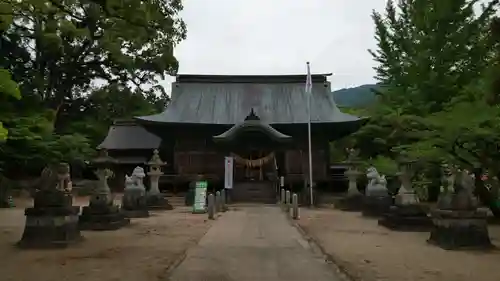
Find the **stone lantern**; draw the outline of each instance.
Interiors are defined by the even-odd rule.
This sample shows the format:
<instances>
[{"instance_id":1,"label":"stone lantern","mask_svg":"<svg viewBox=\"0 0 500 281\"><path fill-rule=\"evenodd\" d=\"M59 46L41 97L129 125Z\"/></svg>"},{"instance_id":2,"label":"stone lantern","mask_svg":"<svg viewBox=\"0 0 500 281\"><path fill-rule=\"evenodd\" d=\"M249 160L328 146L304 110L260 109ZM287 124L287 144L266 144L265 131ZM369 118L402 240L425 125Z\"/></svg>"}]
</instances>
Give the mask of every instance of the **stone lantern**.
<instances>
[{"instance_id":1,"label":"stone lantern","mask_svg":"<svg viewBox=\"0 0 500 281\"><path fill-rule=\"evenodd\" d=\"M119 207L114 204L114 200L107 182L109 178L113 176L112 167L115 163L114 159L107 155L107 151L103 149L99 151L98 157L93 160L92 163L95 167L97 169L95 173L98 179L97 183L92 193L90 200L89 205L82 208L82 213L79 220L81 229L88 230L115 230L129 224L130 220L124 216Z\"/></svg>"},{"instance_id":2,"label":"stone lantern","mask_svg":"<svg viewBox=\"0 0 500 281\"><path fill-rule=\"evenodd\" d=\"M401 185L395 198L395 203L383 217L379 220L379 224L394 230L411 231L428 231L432 226L432 222L427 213L429 211L424 206L420 204L418 197L412 185L412 179L415 174L415 165L418 161L410 159L403 154L403 155L398 161L399 170L398 175Z\"/></svg>"},{"instance_id":3,"label":"stone lantern","mask_svg":"<svg viewBox=\"0 0 500 281\"><path fill-rule=\"evenodd\" d=\"M161 193L159 189L159 181L160 177L164 174L161 168L167 164L162 161L159 155L159 151L156 149L154 149L152 159L147 163L149 167L149 171L147 174L150 180L150 188L147 194L147 200L146 200L148 208L153 209L168 210L172 210L173 208L165 197Z\"/></svg>"},{"instance_id":4,"label":"stone lantern","mask_svg":"<svg viewBox=\"0 0 500 281\"><path fill-rule=\"evenodd\" d=\"M399 169L398 176L400 180L401 184L400 189L399 187L398 193L395 197L395 205L410 205L419 203L419 200L412 185L412 179L415 173L414 168L414 164L418 161L412 160L407 159L409 158L401 158L398 162Z\"/></svg>"},{"instance_id":5,"label":"stone lantern","mask_svg":"<svg viewBox=\"0 0 500 281\"><path fill-rule=\"evenodd\" d=\"M336 202L336 207L344 211L362 211L363 199L364 195L358 191L357 180L362 173L358 169L359 161L354 160L358 153L353 149L349 149L349 154L348 159L344 162L348 167L344 174L348 180L348 188L347 193L344 198L342 198Z\"/></svg>"}]
</instances>

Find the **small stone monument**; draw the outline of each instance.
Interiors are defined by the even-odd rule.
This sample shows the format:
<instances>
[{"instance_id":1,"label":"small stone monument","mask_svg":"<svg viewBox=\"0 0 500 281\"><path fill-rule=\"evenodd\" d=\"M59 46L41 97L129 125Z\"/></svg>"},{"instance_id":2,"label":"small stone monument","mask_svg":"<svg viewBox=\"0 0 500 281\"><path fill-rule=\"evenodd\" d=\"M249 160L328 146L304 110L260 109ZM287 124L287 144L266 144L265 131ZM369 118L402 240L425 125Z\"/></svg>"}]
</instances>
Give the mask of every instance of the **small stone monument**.
<instances>
[{"instance_id":1,"label":"small stone monument","mask_svg":"<svg viewBox=\"0 0 500 281\"><path fill-rule=\"evenodd\" d=\"M364 195L358 190L357 181L358 178L362 173L357 169L358 163L355 159L356 159L358 152L353 149L348 149L348 157L345 163L348 167L344 174L348 180L348 187L347 194L342 198L336 202L335 207L341 210L346 211L362 211Z\"/></svg>"},{"instance_id":2,"label":"small stone monument","mask_svg":"<svg viewBox=\"0 0 500 281\"><path fill-rule=\"evenodd\" d=\"M291 200L291 194L290 190L287 190L285 193L285 212L289 212L290 208Z\"/></svg>"},{"instance_id":3,"label":"small stone monument","mask_svg":"<svg viewBox=\"0 0 500 281\"><path fill-rule=\"evenodd\" d=\"M113 158L109 157L106 150L100 150L97 158L92 161L97 170L95 173L98 179L97 185L93 191L90 199L89 206L83 207L79 221L81 230L115 230L129 224L131 222L121 211L120 207L114 204L114 200L107 182L108 178L114 175L110 169L115 162Z\"/></svg>"},{"instance_id":4,"label":"small stone monument","mask_svg":"<svg viewBox=\"0 0 500 281\"><path fill-rule=\"evenodd\" d=\"M216 193L215 204L216 202L216 212L218 213L222 212L222 200L221 193L222 192L218 191Z\"/></svg>"},{"instance_id":5,"label":"small stone monument","mask_svg":"<svg viewBox=\"0 0 500 281\"><path fill-rule=\"evenodd\" d=\"M215 199L213 194L211 192L208 196L207 201L207 208L208 218L212 220L215 219L216 210L215 205Z\"/></svg>"},{"instance_id":6,"label":"small stone monument","mask_svg":"<svg viewBox=\"0 0 500 281\"><path fill-rule=\"evenodd\" d=\"M299 219L299 212L298 199L298 195L295 193L293 193L292 198L292 204L291 215L292 219L297 220Z\"/></svg>"},{"instance_id":7,"label":"small stone monument","mask_svg":"<svg viewBox=\"0 0 500 281\"><path fill-rule=\"evenodd\" d=\"M143 183L144 177L146 176L143 168L138 166L133 171L131 176L125 175L125 185L124 194L122 198L122 208L125 215L129 218L140 218L149 217L149 213L148 208L146 202L146 190Z\"/></svg>"},{"instance_id":8,"label":"small stone monument","mask_svg":"<svg viewBox=\"0 0 500 281\"><path fill-rule=\"evenodd\" d=\"M379 224L394 230L409 231L428 231L432 226L432 222L429 216L427 215L428 211L424 206L420 204L419 199L412 185L412 179L414 175L414 165L417 161L408 160L407 158L403 158L399 161L399 171L398 175L400 179L401 185L395 198L395 205L390 207L389 211L379 220Z\"/></svg>"},{"instance_id":9,"label":"small stone monument","mask_svg":"<svg viewBox=\"0 0 500 281\"><path fill-rule=\"evenodd\" d=\"M448 172L447 179L448 191L449 193L453 183L453 192L451 194L446 194L441 197L441 203L439 207L431 212L433 227L428 242L448 250L473 249L488 249L492 247L491 241L489 235L487 221L487 213L477 209L477 200L473 197L474 179L465 171L451 168Z\"/></svg>"},{"instance_id":10,"label":"small stone monument","mask_svg":"<svg viewBox=\"0 0 500 281\"><path fill-rule=\"evenodd\" d=\"M441 164L442 172L442 176L441 180L442 184L440 188L440 192L438 198L437 207L440 209L447 209L451 208L451 203L453 196L454 191L455 193L455 185L457 172L457 168L455 166L451 166L446 163Z\"/></svg>"},{"instance_id":11,"label":"small stone monument","mask_svg":"<svg viewBox=\"0 0 500 281\"><path fill-rule=\"evenodd\" d=\"M166 198L162 195L159 189L159 179L163 173L161 167L166 164L160 159L159 152L156 148L153 152L153 155L151 159L148 163L150 170L147 174L150 179L150 190L148 191L146 196L147 200L146 200L148 208L154 210L172 210L173 208Z\"/></svg>"},{"instance_id":12,"label":"small stone monument","mask_svg":"<svg viewBox=\"0 0 500 281\"><path fill-rule=\"evenodd\" d=\"M381 216L388 211L392 203L392 198L389 194L387 188L387 181L384 175L380 175L375 167L372 166L367 169L367 173L368 183L365 192L365 196L363 199L363 207L362 212L363 216L377 217Z\"/></svg>"},{"instance_id":13,"label":"small stone monument","mask_svg":"<svg viewBox=\"0 0 500 281\"><path fill-rule=\"evenodd\" d=\"M222 208L222 212L224 212L228 211L228 209L226 199L226 190L223 188L221 191L221 196Z\"/></svg>"},{"instance_id":14,"label":"small stone monument","mask_svg":"<svg viewBox=\"0 0 500 281\"><path fill-rule=\"evenodd\" d=\"M83 240L78 225L78 216L80 209L78 206L72 206L70 171L69 165L65 163L60 163L56 171L49 168L45 168L41 176L41 185L37 186L37 190L34 196L34 206L25 209L26 222L23 234L18 246L24 248L52 248L65 247L69 245Z\"/></svg>"},{"instance_id":15,"label":"small stone monument","mask_svg":"<svg viewBox=\"0 0 500 281\"><path fill-rule=\"evenodd\" d=\"M280 193L280 199L281 207L284 208L286 200L285 196L286 190L283 188L281 188Z\"/></svg>"}]
</instances>

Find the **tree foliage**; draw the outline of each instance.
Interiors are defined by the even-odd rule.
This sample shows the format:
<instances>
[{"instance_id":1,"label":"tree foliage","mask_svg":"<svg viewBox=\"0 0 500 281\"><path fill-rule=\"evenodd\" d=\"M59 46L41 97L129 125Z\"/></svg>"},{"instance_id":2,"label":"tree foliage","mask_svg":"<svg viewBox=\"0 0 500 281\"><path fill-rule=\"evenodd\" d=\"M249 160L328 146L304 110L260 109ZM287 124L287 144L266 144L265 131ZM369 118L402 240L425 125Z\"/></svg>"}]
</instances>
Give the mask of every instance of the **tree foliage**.
<instances>
[{"instance_id":1,"label":"tree foliage","mask_svg":"<svg viewBox=\"0 0 500 281\"><path fill-rule=\"evenodd\" d=\"M11 75L8 71L4 69L0 69L0 95L4 95L16 98L16 99L20 99L20 92L18 87L16 83L11 79ZM4 141L7 137L7 135L8 131L4 128L2 122L0 122L0 141Z\"/></svg>"},{"instance_id":2,"label":"tree foliage","mask_svg":"<svg viewBox=\"0 0 500 281\"><path fill-rule=\"evenodd\" d=\"M397 159L402 152L426 164L427 177L419 180L434 185L439 181L439 175L428 168L444 160L475 172L478 180L476 187L481 198L500 216L500 210L494 208L479 179L482 173L486 171L500 176L498 144L500 140L500 74L500 35L500 22L496 17L500 1L492 0L481 6L477 0L452 0L430 1L401 0L388 2L384 14L373 12L377 48L369 51L378 64L375 68L377 79L382 86L378 91L378 102L368 110L371 117L370 123L351 137L364 159Z\"/></svg>"},{"instance_id":3,"label":"tree foliage","mask_svg":"<svg viewBox=\"0 0 500 281\"><path fill-rule=\"evenodd\" d=\"M109 0L105 1L87 0L0 0L1 43L0 50L5 55L0 60L0 64L12 72L14 78L26 92L32 93L47 107L55 110L55 128L59 128L60 110L77 98L88 92L93 81L99 80L126 86L132 85L144 91L164 91L157 83L158 78L164 78L165 74L176 74L178 63L173 54L173 48L185 37L186 27L177 14L183 8L180 0L141 1L137 0ZM155 87L143 88L152 83Z\"/></svg>"},{"instance_id":4,"label":"tree foliage","mask_svg":"<svg viewBox=\"0 0 500 281\"><path fill-rule=\"evenodd\" d=\"M175 75L179 65L173 53L174 48L186 35L186 27L179 14L183 7L180 0L163 0L151 1L127 0L0 0L0 81L0 121L9 131L9 135L0 146L0 166L8 176L19 176L36 171L49 163L63 160L68 162L86 159L91 155L93 149L105 136L113 120L161 112L169 101L166 91L159 83L166 75ZM21 94L23 98L19 101L2 93L14 96Z\"/></svg>"}]
</instances>

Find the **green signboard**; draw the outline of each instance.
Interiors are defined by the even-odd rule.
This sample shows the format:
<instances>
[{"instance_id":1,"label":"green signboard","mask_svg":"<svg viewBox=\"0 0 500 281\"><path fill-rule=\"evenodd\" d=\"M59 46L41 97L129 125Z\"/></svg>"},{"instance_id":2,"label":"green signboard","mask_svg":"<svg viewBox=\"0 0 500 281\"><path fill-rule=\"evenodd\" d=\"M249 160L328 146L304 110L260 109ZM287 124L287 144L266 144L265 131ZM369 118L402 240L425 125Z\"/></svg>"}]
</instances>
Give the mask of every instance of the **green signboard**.
<instances>
[{"instance_id":1,"label":"green signboard","mask_svg":"<svg viewBox=\"0 0 500 281\"><path fill-rule=\"evenodd\" d=\"M208 187L208 185L206 181L198 181L200 182L196 182L195 190L195 194L193 208L193 213L205 213L206 211L207 185Z\"/></svg>"}]
</instances>

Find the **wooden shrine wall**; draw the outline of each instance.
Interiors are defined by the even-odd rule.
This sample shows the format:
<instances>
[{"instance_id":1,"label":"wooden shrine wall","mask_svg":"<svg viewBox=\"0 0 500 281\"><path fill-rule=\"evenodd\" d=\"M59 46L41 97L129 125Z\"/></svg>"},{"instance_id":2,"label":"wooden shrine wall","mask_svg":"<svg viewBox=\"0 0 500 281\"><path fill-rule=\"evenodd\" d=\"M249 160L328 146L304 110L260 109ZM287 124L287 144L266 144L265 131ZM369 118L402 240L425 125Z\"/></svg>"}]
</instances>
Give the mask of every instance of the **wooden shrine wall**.
<instances>
[{"instance_id":1,"label":"wooden shrine wall","mask_svg":"<svg viewBox=\"0 0 500 281\"><path fill-rule=\"evenodd\" d=\"M182 176L189 176L203 174L201 175L219 176L223 176L224 172L224 154L216 150L211 143L204 138L197 136L181 135L176 142L174 148L174 169L176 173Z\"/></svg>"},{"instance_id":2,"label":"wooden shrine wall","mask_svg":"<svg viewBox=\"0 0 500 281\"><path fill-rule=\"evenodd\" d=\"M285 152L285 167L286 175L295 176L307 177L309 174L309 165L308 152L301 150L290 150ZM312 150L312 162L313 178L316 180L327 180L328 176L327 169L328 164L327 157L327 150Z\"/></svg>"}]
</instances>

